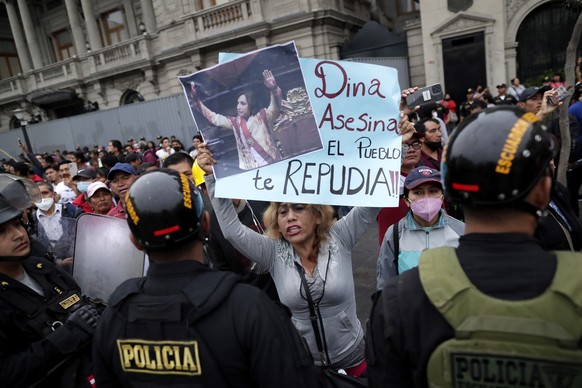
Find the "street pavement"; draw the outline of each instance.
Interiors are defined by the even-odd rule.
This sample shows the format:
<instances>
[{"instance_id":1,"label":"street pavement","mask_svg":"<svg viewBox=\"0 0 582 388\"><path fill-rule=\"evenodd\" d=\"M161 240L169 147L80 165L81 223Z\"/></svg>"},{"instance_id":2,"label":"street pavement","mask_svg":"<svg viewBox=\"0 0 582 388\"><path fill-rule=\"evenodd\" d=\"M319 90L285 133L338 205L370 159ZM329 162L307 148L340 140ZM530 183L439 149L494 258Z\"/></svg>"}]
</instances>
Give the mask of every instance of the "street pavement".
<instances>
[{"instance_id":1,"label":"street pavement","mask_svg":"<svg viewBox=\"0 0 582 388\"><path fill-rule=\"evenodd\" d=\"M356 300L357 312L358 317L365 329L365 324L371 310L372 304L371 295L375 292L376 280L375 273L378 251L379 251L377 223L373 223L353 249L352 254L353 272L354 276Z\"/></svg>"}]
</instances>

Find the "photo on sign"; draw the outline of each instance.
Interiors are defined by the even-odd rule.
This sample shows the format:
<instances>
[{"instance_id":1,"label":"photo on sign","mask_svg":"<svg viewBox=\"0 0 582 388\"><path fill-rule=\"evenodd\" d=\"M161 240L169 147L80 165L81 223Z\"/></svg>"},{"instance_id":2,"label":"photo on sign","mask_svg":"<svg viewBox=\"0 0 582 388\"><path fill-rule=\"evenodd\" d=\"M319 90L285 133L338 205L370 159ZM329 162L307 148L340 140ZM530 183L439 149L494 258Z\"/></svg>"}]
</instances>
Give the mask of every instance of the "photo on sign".
<instances>
[{"instance_id":1,"label":"photo on sign","mask_svg":"<svg viewBox=\"0 0 582 388\"><path fill-rule=\"evenodd\" d=\"M305 84L294 42L262 49L187 76L180 77L194 120L208 147L212 151L217 162L213 167L217 179L269 165L310 152L322 149L322 142Z\"/></svg>"}]
</instances>

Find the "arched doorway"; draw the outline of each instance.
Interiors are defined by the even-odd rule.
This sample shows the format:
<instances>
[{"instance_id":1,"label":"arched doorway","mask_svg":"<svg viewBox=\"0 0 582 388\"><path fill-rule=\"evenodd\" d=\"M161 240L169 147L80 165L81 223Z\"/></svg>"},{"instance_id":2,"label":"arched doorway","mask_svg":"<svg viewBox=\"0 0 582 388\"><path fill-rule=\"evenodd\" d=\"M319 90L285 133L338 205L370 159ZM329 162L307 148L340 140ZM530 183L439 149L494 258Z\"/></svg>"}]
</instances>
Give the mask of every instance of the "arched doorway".
<instances>
[{"instance_id":1,"label":"arched doorway","mask_svg":"<svg viewBox=\"0 0 582 388\"><path fill-rule=\"evenodd\" d=\"M121 98L120 105L126 105L145 101L145 100L142 95L138 92L130 89L123 93L123 94Z\"/></svg>"},{"instance_id":2,"label":"arched doorway","mask_svg":"<svg viewBox=\"0 0 582 388\"><path fill-rule=\"evenodd\" d=\"M565 64L566 50L579 10L564 8L562 1L546 3L540 6L527 15L519 27L516 39L518 43L517 52L517 74L523 83L530 85L537 83L542 75L555 71L562 72ZM582 40L577 52L582 53Z\"/></svg>"}]
</instances>

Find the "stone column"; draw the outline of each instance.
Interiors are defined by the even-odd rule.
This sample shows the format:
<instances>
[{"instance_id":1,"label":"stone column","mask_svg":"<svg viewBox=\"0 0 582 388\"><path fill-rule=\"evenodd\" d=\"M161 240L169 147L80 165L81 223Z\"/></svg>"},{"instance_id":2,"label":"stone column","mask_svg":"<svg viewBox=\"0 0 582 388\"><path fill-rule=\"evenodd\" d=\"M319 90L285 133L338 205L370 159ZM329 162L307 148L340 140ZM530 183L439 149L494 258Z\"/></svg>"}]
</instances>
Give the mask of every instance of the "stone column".
<instances>
[{"instance_id":1,"label":"stone column","mask_svg":"<svg viewBox=\"0 0 582 388\"><path fill-rule=\"evenodd\" d=\"M78 10L75 0L65 0L65 3L68 17L71 27L75 49L76 55L83 55L87 52L85 44L85 40L82 28Z\"/></svg>"},{"instance_id":2,"label":"stone column","mask_svg":"<svg viewBox=\"0 0 582 388\"><path fill-rule=\"evenodd\" d=\"M96 21L94 12L93 7L92 0L81 0L82 7L88 34L89 42L91 50L97 50L103 47L100 39L98 26Z\"/></svg>"},{"instance_id":3,"label":"stone column","mask_svg":"<svg viewBox=\"0 0 582 388\"><path fill-rule=\"evenodd\" d=\"M127 28L129 38L135 37L139 35L138 29L132 2L129 0L122 0L122 3L125 15L125 19L127 22L126 26Z\"/></svg>"},{"instance_id":4,"label":"stone column","mask_svg":"<svg viewBox=\"0 0 582 388\"><path fill-rule=\"evenodd\" d=\"M152 0L140 0L142 11L142 16L146 29L147 34L152 34L157 31L157 27L154 10Z\"/></svg>"},{"instance_id":5,"label":"stone column","mask_svg":"<svg viewBox=\"0 0 582 388\"><path fill-rule=\"evenodd\" d=\"M28 48L22 30L18 15L14 5L11 1L4 1L6 7L10 25L11 29L15 42L18 55L22 69L22 72L27 72L31 70L31 63Z\"/></svg>"},{"instance_id":6,"label":"stone column","mask_svg":"<svg viewBox=\"0 0 582 388\"><path fill-rule=\"evenodd\" d=\"M34 69L38 69L43 67L42 57L41 57L39 44L35 33L34 26L29 10L28 5L26 0L18 0L18 4L26 38L28 47L29 47L33 65Z\"/></svg>"}]
</instances>

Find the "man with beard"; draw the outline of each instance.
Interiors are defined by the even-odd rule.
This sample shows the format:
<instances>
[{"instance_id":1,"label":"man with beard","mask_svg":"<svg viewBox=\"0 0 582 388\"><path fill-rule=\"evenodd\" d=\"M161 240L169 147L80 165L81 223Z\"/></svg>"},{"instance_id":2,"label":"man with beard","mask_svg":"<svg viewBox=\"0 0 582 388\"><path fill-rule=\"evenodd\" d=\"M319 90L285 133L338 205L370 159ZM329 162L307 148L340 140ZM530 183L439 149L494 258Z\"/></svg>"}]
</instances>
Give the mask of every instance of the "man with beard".
<instances>
[{"instance_id":1,"label":"man with beard","mask_svg":"<svg viewBox=\"0 0 582 388\"><path fill-rule=\"evenodd\" d=\"M420 140L422 144L420 165L432 168L440 171L441 160L443 151L442 140L442 131L439 123L436 119L428 118L421 121L414 125L416 132L421 136Z\"/></svg>"}]
</instances>

